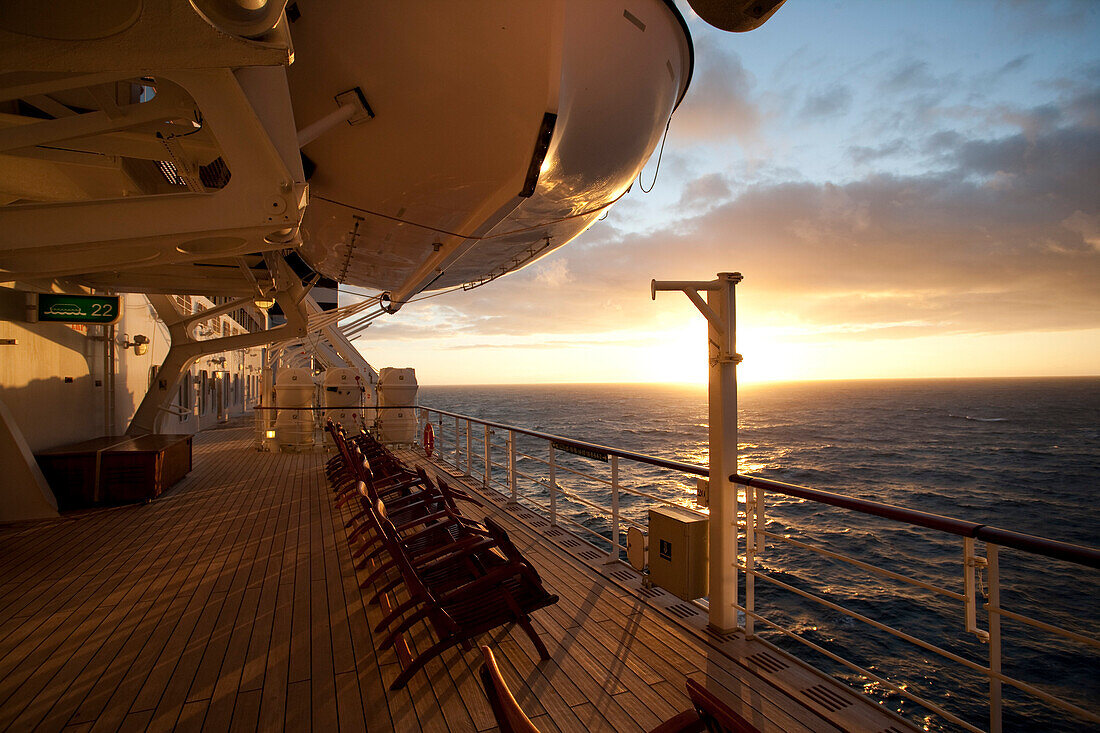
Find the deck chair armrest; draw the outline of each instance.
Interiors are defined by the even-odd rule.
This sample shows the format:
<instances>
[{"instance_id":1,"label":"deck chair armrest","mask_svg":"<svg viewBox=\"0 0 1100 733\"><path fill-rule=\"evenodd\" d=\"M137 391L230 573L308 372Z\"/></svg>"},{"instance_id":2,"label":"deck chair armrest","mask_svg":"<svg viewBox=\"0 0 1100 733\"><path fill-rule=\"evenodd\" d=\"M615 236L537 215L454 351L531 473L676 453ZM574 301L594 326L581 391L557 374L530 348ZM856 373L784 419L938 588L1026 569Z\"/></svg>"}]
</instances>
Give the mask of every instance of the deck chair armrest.
<instances>
[{"instance_id":1,"label":"deck chair armrest","mask_svg":"<svg viewBox=\"0 0 1100 733\"><path fill-rule=\"evenodd\" d=\"M379 495L383 494L387 494L407 489L422 484L421 478L416 477L395 483L388 483L384 480L377 482L382 485L375 485L375 490Z\"/></svg>"},{"instance_id":2,"label":"deck chair armrest","mask_svg":"<svg viewBox=\"0 0 1100 733\"><path fill-rule=\"evenodd\" d=\"M684 711L665 721L649 731L649 733L701 733L707 730L704 722L699 715L694 709Z\"/></svg>"},{"instance_id":3,"label":"deck chair armrest","mask_svg":"<svg viewBox=\"0 0 1100 733\"><path fill-rule=\"evenodd\" d=\"M491 650L485 645L480 648L485 662L479 671L480 677L495 718L502 733L539 733L538 728L533 724L520 707L505 682Z\"/></svg>"},{"instance_id":4,"label":"deck chair armrest","mask_svg":"<svg viewBox=\"0 0 1100 733\"><path fill-rule=\"evenodd\" d=\"M508 579L524 574L522 566L509 563L509 564L497 567L491 570L484 575L470 582L455 588L447 590L439 595L439 599L449 601L456 600L464 596L471 596L486 589L496 587Z\"/></svg>"},{"instance_id":5,"label":"deck chair armrest","mask_svg":"<svg viewBox=\"0 0 1100 733\"><path fill-rule=\"evenodd\" d=\"M443 561L452 559L457 556L471 555L493 545L489 539L471 536L455 542L437 547L425 553L411 558L412 563L419 570L426 570Z\"/></svg>"},{"instance_id":6,"label":"deck chair armrest","mask_svg":"<svg viewBox=\"0 0 1100 733\"><path fill-rule=\"evenodd\" d=\"M417 526L430 524L447 519L453 519L453 515L448 511L444 510L426 514L395 527L403 541L411 540L431 530L436 529L435 525L410 533L408 531Z\"/></svg>"},{"instance_id":7,"label":"deck chair armrest","mask_svg":"<svg viewBox=\"0 0 1100 733\"><path fill-rule=\"evenodd\" d=\"M687 678L686 685L688 696L705 725L709 728L708 721L728 733L760 733L758 729L697 681Z\"/></svg>"}]
</instances>

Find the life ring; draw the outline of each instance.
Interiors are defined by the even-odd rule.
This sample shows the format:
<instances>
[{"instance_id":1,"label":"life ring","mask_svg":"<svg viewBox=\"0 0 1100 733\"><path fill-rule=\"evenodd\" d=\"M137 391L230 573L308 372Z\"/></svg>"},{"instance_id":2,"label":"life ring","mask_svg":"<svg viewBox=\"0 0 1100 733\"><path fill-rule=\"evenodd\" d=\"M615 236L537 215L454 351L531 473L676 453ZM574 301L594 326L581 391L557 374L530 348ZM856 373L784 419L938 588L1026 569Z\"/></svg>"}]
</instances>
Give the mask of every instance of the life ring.
<instances>
[{"instance_id":1,"label":"life ring","mask_svg":"<svg viewBox=\"0 0 1100 733\"><path fill-rule=\"evenodd\" d=\"M424 428L422 438L422 444L427 457L431 458L434 448L434 431L430 422L426 422Z\"/></svg>"}]
</instances>

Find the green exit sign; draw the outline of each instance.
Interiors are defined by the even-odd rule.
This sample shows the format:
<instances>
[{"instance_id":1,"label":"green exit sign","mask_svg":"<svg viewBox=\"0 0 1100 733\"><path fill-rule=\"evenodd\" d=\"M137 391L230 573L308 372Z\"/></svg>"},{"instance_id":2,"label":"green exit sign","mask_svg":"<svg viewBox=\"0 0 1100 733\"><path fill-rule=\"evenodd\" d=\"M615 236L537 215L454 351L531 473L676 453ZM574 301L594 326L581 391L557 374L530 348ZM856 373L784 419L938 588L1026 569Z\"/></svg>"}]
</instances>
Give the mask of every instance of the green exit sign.
<instances>
[{"instance_id":1,"label":"green exit sign","mask_svg":"<svg viewBox=\"0 0 1100 733\"><path fill-rule=\"evenodd\" d=\"M120 315L120 296L65 295L64 294L38 294L37 314L39 322L54 322L88 324L111 324L116 322Z\"/></svg>"}]
</instances>

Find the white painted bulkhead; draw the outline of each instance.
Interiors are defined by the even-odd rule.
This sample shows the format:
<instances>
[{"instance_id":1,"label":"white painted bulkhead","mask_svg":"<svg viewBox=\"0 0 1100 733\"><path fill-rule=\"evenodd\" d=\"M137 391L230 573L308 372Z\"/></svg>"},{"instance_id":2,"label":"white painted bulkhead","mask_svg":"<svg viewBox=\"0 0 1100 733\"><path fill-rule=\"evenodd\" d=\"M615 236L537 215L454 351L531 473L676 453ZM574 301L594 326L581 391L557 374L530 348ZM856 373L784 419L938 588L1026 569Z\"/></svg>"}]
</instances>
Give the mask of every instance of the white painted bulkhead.
<instances>
[{"instance_id":1,"label":"white painted bulkhead","mask_svg":"<svg viewBox=\"0 0 1100 733\"><path fill-rule=\"evenodd\" d=\"M4 422L0 453L7 458L7 480L0 482L0 521L49 516L53 495L44 497L33 467L24 460L14 474L18 457L103 436L123 434L169 349L168 331L144 295L121 295L121 317L113 327L26 322L27 291L2 286L0 290L0 401ZM263 349L253 348L204 357L191 367L170 406L174 413L162 422L162 433L189 434L215 425L220 421L243 414L259 400ZM204 327L212 334L244 329L235 320L224 316ZM139 355L133 345L138 334L148 339L147 350ZM113 333L114 349L105 360L106 338ZM188 300L204 308L211 304L207 298L195 297Z\"/></svg>"}]
</instances>

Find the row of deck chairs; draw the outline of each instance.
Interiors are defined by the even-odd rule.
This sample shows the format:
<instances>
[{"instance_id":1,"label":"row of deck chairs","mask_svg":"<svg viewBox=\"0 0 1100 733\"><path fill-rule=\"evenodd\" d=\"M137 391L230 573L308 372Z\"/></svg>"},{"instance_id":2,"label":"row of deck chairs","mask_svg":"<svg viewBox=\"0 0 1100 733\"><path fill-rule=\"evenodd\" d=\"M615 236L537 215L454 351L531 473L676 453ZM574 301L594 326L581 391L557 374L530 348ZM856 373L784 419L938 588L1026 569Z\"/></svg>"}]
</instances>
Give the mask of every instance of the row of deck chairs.
<instances>
[{"instance_id":1,"label":"row of deck chairs","mask_svg":"<svg viewBox=\"0 0 1100 733\"><path fill-rule=\"evenodd\" d=\"M326 464L326 474L338 501L358 509L347 525L353 556L360 571L373 564L375 568L360 587L365 590L376 587L370 602L380 604L384 595L401 590L406 599L390 610L376 626L375 634L386 634L379 648L394 648L401 670L390 689L400 690L428 661L455 645L469 650L478 636L514 622L528 635L542 659L549 659L549 652L531 624L530 613L557 602L558 597L547 592L535 568L522 555L502 528L488 516L479 522L462 516L459 503L480 504L474 498L438 479L432 481L421 467L409 467L367 433L349 436L344 429L330 421L325 425L337 448L337 455ZM413 658L403 636L418 623L427 624L434 642Z\"/></svg>"}]
</instances>

